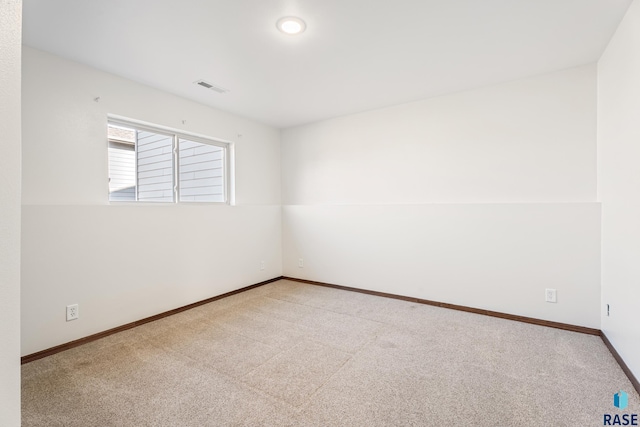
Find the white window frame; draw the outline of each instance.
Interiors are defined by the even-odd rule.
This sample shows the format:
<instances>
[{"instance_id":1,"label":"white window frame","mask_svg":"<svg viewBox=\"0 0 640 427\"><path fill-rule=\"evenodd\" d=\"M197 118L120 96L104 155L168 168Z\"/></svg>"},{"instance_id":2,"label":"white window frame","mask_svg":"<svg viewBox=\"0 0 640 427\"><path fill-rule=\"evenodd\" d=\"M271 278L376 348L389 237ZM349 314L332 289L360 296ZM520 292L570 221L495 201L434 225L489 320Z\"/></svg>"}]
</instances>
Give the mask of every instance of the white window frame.
<instances>
[{"instance_id":1,"label":"white window frame","mask_svg":"<svg viewBox=\"0 0 640 427\"><path fill-rule=\"evenodd\" d=\"M134 146L136 160L134 164L136 185L135 193L136 201L125 201L109 200L109 204L132 204L130 203L149 205L199 204L230 205L232 202L232 184L231 179L233 143L222 139L205 136L167 127L113 115L107 115L107 126L111 124L118 126L122 126L172 137L173 190L174 202L158 202L138 200L137 145L137 141ZM179 142L180 138L202 144L216 146L223 149L223 202L196 201L180 201L180 187ZM107 197L110 194L107 188Z\"/></svg>"}]
</instances>

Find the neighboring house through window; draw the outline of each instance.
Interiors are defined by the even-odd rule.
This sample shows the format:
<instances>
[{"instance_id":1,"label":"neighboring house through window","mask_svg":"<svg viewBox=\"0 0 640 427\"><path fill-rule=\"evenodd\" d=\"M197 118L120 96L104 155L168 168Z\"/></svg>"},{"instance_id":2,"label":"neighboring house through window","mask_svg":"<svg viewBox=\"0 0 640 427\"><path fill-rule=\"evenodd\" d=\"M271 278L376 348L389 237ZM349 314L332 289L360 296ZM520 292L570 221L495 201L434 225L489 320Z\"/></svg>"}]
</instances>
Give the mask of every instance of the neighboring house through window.
<instances>
[{"instance_id":1,"label":"neighboring house through window","mask_svg":"<svg viewBox=\"0 0 640 427\"><path fill-rule=\"evenodd\" d=\"M108 148L109 164L109 201L136 201L136 185L135 152L136 132L132 129L128 129L111 124L108 125L108 136L109 144Z\"/></svg>"},{"instance_id":2,"label":"neighboring house through window","mask_svg":"<svg viewBox=\"0 0 640 427\"><path fill-rule=\"evenodd\" d=\"M109 183L109 201L182 202L203 202L226 203L228 199L228 143L153 127L140 125L119 120L109 120L108 127Z\"/></svg>"}]
</instances>

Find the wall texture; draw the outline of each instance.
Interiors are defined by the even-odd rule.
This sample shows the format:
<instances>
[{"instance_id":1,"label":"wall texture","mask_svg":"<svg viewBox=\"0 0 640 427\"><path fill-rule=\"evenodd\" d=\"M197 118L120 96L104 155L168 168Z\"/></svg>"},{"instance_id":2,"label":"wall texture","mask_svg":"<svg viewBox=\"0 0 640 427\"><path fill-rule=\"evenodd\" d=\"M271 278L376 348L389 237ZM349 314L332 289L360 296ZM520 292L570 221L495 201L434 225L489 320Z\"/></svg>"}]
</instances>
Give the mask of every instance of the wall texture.
<instances>
[{"instance_id":1,"label":"wall texture","mask_svg":"<svg viewBox=\"0 0 640 427\"><path fill-rule=\"evenodd\" d=\"M330 120L286 130L283 134L283 204L370 204L546 202L596 202L596 68L594 64L514 82Z\"/></svg>"},{"instance_id":2,"label":"wall texture","mask_svg":"<svg viewBox=\"0 0 640 427\"><path fill-rule=\"evenodd\" d=\"M23 62L23 130L22 355L28 354L232 290L281 275L280 134L278 130L174 96L25 46ZM108 203L106 119L109 113L233 142L235 154L235 206L205 205L156 205ZM80 304L80 320L65 322L65 305ZM260 270L260 261L265 261L265 270Z\"/></svg>"},{"instance_id":3,"label":"wall texture","mask_svg":"<svg viewBox=\"0 0 640 427\"><path fill-rule=\"evenodd\" d=\"M21 20L22 2L18 0L1 0L0 5L0 202L0 389L0 425L11 427L20 425L20 242L21 212L20 199L21 195L20 172L21 135L20 131L21 111L20 105L21 99Z\"/></svg>"},{"instance_id":4,"label":"wall texture","mask_svg":"<svg viewBox=\"0 0 640 427\"><path fill-rule=\"evenodd\" d=\"M514 82L335 119L282 131L283 215L283 269L284 275L417 297L591 327L599 329L600 267L600 207L596 200L596 65L589 65ZM558 304L544 303L544 288L557 288ZM304 268L298 267L298 258L304 259Z\"/></svg>"},{"instance_id":5,"label":"wall texture","mask_svg":"<svg viewBox=\"0 0 640 427\"><path fill-rule=\"evenodd\" d=\"M630 8L598 64L598 167L598 188L602 209L602 329L633 372L636 378L640 378L640 177L639 161L640 157L640 2L636 0ZM610 305L610 317L606 312L606 304Z\"/></svg>"}]
</instances>

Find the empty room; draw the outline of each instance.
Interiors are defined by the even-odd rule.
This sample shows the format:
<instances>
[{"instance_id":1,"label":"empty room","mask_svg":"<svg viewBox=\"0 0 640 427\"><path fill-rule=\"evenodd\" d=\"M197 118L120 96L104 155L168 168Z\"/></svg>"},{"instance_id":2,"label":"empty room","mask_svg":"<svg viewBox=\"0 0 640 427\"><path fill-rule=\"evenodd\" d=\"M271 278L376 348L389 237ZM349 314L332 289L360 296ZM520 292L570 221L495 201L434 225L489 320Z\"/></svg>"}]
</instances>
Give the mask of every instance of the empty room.
<instances>
[{"instance_id":1,"label":"empty room","mask_svg":"<svg viewBox=\"0 0 640 427\"><path fill-rule=\"evenodd\" d=\"M0 10L0 426L565 426L638 425L640 418L640 0L330 0L313 2L262 0L2 0Z\"/></svg>"}]
</instances>

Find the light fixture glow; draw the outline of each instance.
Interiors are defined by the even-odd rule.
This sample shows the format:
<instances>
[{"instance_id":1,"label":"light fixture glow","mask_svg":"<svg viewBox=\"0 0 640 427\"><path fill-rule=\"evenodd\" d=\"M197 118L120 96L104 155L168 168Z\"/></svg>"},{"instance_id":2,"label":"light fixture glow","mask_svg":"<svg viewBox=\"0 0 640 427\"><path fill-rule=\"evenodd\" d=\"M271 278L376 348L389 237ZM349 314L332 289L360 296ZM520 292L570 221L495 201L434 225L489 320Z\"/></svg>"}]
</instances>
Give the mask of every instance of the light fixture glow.
<instances>
[{"instance_id":1,"label":"light fixture glow","mask_svg":"<svg viewBox=\"0 0 640 427\"><path fill-rule=\"evenodd\" d=\"M305 31L306 27L305 23L302 19L295 17L291 16L287 16L279 19L276 25L279 30L286 34L293 35L299 34Z\"/></svg>"}]
</instances>

